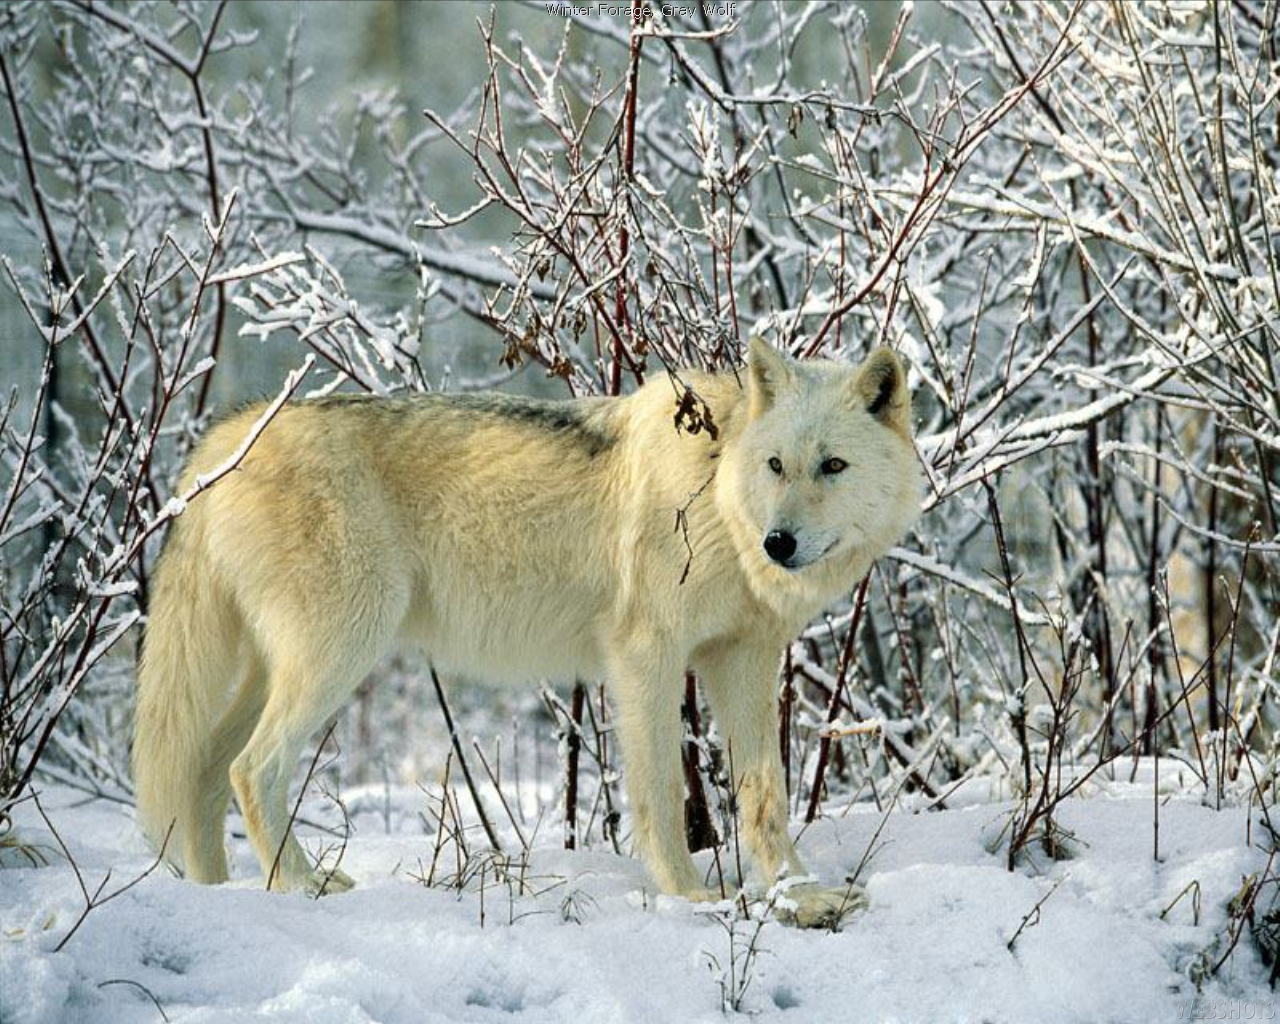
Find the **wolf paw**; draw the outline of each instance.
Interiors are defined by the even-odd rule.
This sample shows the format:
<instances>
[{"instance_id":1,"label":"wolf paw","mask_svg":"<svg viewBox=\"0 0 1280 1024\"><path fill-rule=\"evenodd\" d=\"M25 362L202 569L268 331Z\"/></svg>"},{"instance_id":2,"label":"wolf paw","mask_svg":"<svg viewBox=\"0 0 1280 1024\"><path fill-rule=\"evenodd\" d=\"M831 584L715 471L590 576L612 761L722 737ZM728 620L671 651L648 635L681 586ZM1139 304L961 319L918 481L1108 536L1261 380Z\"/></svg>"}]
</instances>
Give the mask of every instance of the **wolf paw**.
<instances>
[{"instance_id":1,"label":"wolf paw","mask_svg":"<svg viewBox=\"0 0 1280 1024\"><path fill-rule=\"evenodd\" d=\"M687 899L696 903L718 903L733 897L731 891L726 897L718 888L696 887L681 894Z\"/></svg>"},{"instance_id":2,"label":"wolf paw","mask_svg":"<svg viewBox=\"0 0 1280 1024\"><path fill-rule=\"evenodd\" d=\"M788 887L779 897L776 904L776 915L784 922L802 928L822 928L838 931L850 916L869 907L869 899L865 890L861 886L850 885L840 888L827 888L808 883Z\"/></svg>"},{"instance_id":3,"label":"wolf paw","mask_svg":"<svg viewBox=\"0 0 1280 1024\"><path fill-rule=\"evenodd\" d=\"M298 880L297 884L288 886L292 890L301 891L312 897L333 895L349 891L355 886L354 880L342 870L317 868Z\"/></svg>"}]
</instances>

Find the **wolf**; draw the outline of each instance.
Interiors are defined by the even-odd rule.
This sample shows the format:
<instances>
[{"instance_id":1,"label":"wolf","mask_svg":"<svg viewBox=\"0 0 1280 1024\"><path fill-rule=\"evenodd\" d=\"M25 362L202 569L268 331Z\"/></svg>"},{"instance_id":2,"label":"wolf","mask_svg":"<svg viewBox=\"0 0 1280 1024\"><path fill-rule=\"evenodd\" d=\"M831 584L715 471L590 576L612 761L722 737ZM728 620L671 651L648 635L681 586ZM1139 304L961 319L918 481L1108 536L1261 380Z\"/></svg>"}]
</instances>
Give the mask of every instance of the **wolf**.
<instances>
[{"instance_id":1,"label":"wolf","mask_svg":"<svg viewBox=\"0 0 1280 1024\"><path fill-rule=\"evenodd\" d=\"M664 375L625 397L550 401L499 395L336 396L287 404L271 420L235 470L196 497L174 523L158 563L140 667L132 758L140 825L178 871L200 883L227 880L223 825L233 791L269 888L335 892L351 886L349 877L315 869L290 829L288 789L305 744L393 646L417 646L440 668L498 681L604 679L614 705L636 847L661 893L711 899L684 840L680 707L686 670L697 672L733 761L743 843L766 880L805 874L790 836L775 712L781 650L822 609L846 593L915 521L922 491L904 369L891 349L876 349L858 366L823 360L796 361L757 339L750 343L745 372L679 374L705 406L707 430L679 430L674 415L680 388ZM185 471L182 487L230 460L263 411L251 406L209 430ZM792 892L799 922L821 923L860 895L807 883Z\"/></svg>"}]
</instances>

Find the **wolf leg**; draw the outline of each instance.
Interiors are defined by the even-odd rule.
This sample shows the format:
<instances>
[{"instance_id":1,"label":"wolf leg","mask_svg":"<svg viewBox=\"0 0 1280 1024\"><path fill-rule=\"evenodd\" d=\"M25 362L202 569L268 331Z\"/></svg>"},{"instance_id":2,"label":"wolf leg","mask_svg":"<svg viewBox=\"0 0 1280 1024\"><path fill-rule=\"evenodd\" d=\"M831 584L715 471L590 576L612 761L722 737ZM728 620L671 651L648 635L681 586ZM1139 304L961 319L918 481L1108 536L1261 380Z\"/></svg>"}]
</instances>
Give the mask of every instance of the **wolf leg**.
<instances>
[{"instance_id":1,"label":"wolf leg","mask_svg":"<svg viewBox=\"0 0 1280 1024\"><path fill-rule=\"evenodd\" d=\"M788 813L777 726L777 649L768 645L739 644L718 649L694 667L700 672L714 715L727 742L740 811L742 837L760 873L769 881L808 874L787 832ZM780 895L777 906L780 918L803 927L838 928L846 916L867 906L865 891L856 885L828 889L808 882L790 886Z\"/></svg>"},{"instance_id":2,"label":"wolf leg","mask_svg":"<svg viewBox=\"0 0 1280 1024\"><path fill-rule=\"evenodd\" d=\"M289 785L306 742L342 703L371 667L371 662L317 675L314 667L294 663L273 670L269 696L261 717L242 752L231 763L230 776L250 840L270 889L337 892L351 887L350 879L338 872L325 885L325 873L315 870L293 832L288 797Z\"/></svg>"},{"instance_id":3,"label":"wolf leg","mask_svg":"<svg viewBox=\"0 0 1280 1024\"><path fill-rule=\"evenodd\" d=\"M785 783L778 740L777 689L778 652L773 646L740 644L723 646L694 666L701 676L712 710L726 743L728 758L732 766L743 840L761 875L770 882L783 875L805 874L805 868L787 832L788 814Z\"/></svg>"},{"instance_id":4,"label":"wolf leg","mask_svg":"<svg viewBox=\"0 0 1280 1024\"><path fill-rule=\"evenodd\" d=\"M230 765L246 744L261 714L266 696L266 676L264 667L256 656L250 656L248 671L229 707L220 720L209 742L208 759L201 774L197 798L193 807L194 825L183 832L182 862L187 877L200 883L219 883L228 879L224 838L225 818L231 796Z\"/></svg>"},{"instance_id":5,"label":"wolf leg","mask_svg":"<svg viewBox=\"0 0 1280 1024\"><path fill-rule=\"evenodd\" d=\"M685 837L683 784L679 756L683 730L679 709L682 666L668 659L641 655L615 660L609 674L624 762L625 780L634 823L635 842L653 880L661 892L698 898L704 895L701 879L694 866Z\"/></svg>"},{"instance_id":6,"label":"wolf leg","mask_svg":"<svg viewBox=\"0 0 1280 1024\"><path fill-rule=\"evenodd\" d=\"M324 622L303 629L292 615L277 609L273 620L260 636L269 670L266 705L245 747L230 765L231 780L251 843L271 889L335 893L351 887L352 881L343 873L314 869L292 830L288 789L306 743L345 701L376 664L399 624L407 597L386 580L378 580L380 593L348 594L349 601L332 603Z\"/></svg>"}]
</instances>

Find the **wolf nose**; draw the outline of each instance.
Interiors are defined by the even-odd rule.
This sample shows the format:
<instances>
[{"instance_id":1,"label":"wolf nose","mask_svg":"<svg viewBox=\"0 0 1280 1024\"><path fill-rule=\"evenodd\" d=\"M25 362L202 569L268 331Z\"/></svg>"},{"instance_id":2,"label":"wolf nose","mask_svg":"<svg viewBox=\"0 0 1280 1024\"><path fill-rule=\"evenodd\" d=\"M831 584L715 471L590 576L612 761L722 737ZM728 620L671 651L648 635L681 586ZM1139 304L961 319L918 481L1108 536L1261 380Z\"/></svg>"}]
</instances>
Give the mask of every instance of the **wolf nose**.
<instances>
[{"instance_id":1,"label":"wolf nose","mask_svg":"<svg viewBox=\"0 0 1280 1024\"><path fill-rule=\"evenodd\" d=\"M783 563L794 554L797 546L796 538L790 533L786 531L775 530L770 532L765 536L763 544L765 551L772 560L778 563Z\"/></svg>"}]
</instances>

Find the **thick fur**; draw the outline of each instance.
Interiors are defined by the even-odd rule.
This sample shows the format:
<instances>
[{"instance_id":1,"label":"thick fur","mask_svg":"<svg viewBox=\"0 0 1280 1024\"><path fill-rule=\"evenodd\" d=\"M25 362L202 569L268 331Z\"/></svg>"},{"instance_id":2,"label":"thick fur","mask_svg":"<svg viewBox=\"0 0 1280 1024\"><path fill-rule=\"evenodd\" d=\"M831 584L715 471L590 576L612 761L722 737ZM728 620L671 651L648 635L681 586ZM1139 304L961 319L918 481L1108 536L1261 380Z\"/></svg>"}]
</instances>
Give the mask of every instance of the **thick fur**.
<instances>
[{"instance_id":1,"label":"thick fur","mask_svg":"<svg viewBox=\"0 0 1280 1024\"><path fill-rule=\"evenodd\" d=\"M549 402L494 395L324 399L285 406L235 470L197 498L175 524L158 568L140 675L134 760L140 822L189 878L205 883L225 880L224 817L233 789L264 873L275 889L314 888L321 882L289 829L288 787L305 744L393 645L418 645L440 668L503 680L604 678L615 703L637 846L661 891L696 896L703 890L684 840L679 708L686 667L699 672L740 779L743 839L765 878L804 872L790 839L776 728L776 672L782 648L812 617L850 588L915 521L922 487L909 428L909 394L895 355L880 349L857 369L829 362L795 363L755 341L744 375L682 375L711 408L718 434L677 432L672 384L663 377L626 398ZM210 430L187 471L184 487L230 457L262 410L250 408ZM787 530L797 541L790 569L769 559L761 544L771 530ZM841 473L821 472L831 457L848 464Z\"/></svg>"}]
</instances>

